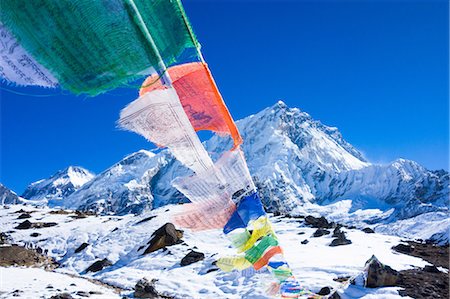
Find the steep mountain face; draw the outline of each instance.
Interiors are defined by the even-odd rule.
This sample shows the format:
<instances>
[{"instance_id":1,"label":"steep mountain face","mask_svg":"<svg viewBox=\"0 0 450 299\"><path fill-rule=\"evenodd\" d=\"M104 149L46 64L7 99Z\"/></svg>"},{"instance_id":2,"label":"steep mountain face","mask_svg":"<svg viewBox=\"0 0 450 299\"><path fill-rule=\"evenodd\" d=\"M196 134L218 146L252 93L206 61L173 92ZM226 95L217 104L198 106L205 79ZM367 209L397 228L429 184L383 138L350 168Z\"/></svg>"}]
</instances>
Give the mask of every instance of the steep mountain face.
<instances>
[{"instance_id":1,"label":"steep mountain face","mask_svg":"<svg viewBox=\"0 0 450 299\"><path fill-rule=\"evenodd\" d=\"M121 215L128 213L140 213L144 210L152 207L153 198L152 193L152 180L157 175L161 168L168 163L165 155L157 155L148 151L142 150L128 156L108 169L98 175L75 192L67 197L58 204L62 207L75 209L96 211L102 213L113 213Z\"/></svg>"},{"instance_id":2,"label":"steep mountain face","mask_svg":"<svg viewBox=\"0 0 450 299\"><path fill-rule=\"evenodd\" d=\"M70 166L65 169L60 171L47 179L40 180L29 185L21 196L24 198L35 201L56 201L61 200L67 197L93 178L94 174L81 167L75 166Z\"/></svg>"},{"instance_id":3,"label":"steep mountain face","mask_svg":"<svg viewBox=\"0 0 450 299\"><path fill-rule=\"evenodd\" d=\"M0 203L1 205L8 204L17 204L22 203L22 200L17 196L18 195L0 183Z\"/></svg>"}]
</instances>

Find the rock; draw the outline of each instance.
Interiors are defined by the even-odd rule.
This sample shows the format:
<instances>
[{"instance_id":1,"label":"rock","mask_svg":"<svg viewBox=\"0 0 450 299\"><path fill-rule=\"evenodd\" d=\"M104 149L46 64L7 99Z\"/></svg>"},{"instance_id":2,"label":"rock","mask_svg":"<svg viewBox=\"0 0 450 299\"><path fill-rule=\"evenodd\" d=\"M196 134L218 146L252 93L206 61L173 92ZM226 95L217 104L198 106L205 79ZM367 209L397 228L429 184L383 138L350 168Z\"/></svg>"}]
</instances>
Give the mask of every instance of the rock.
<instances>
[{"instance_id":1,"label":"rock","mask_svg":"<svg viewBox=\"0 0 450 299\"><path fill-rule=\"evenodd\" d=\"M341 299L340 295L336 292L334 293L330 296L329 295L328 299Z\"/></svg>"},{"instance_id":2,"label":"rock","mask_svg":"<svg viewBox=\"0 0 450 299\"><path fill-rule=\"evenodd\" d=\"M351 240L345 239L333 239L329 246L334 247L339 246L352 244Z\"/></svg>"},{"instance_id":3,"label":"rock","mask_svg":"<svg viewBox=\"0 0 450 299\"><path fill-rule=\"evenodd\" d=\"M29 214L27 213L26 213L21 213L23 214L19 215L17 219L25 219L33 217Z\"/></svg>"},{"instance_id":4,"label":"rock","mask_svg":"<svg viewBox=\"0 0 450 299\"><path fill-rule=\"evenodd\" d=\"M75 254L80 252L85 249L85 248L89 246L89 244L87 243L83 243L77 248L76 248L74 252Z\"/></svg>"},{"instance_id":5,"label":"rock","mask_svg":"<svg viewBox=\"0 0 450 299\"><path fill-rule=\"evenodd\" d=\"M333 231L332 237L336 238L340 236L338 235L342 233L341 231L341 228L342 226L338 224Z\"/></svg>"},{"instance_id":6,"label":"rock","mask_svg":"<svg viewBox=\"0 0 450 299\"><path fill-rule=\"evenodd\" d=\"M431 273L440 273L439 269L435 266L433 265L429 266L431 265L426 265L423 269L423 271Z\"/></svg>"},{"instance_id":7,"label":"rock","mask_svg":"<svg viewBox=\"0 0 450 299\"><path fill-rule=\"evenodd\" d=\"M85 270L86 274L88 272L96 272L100 271L104 268L112 265L112 263L106 258L102 260L98 260L95 262Z\"/></svg>"},{"instance_id":8,"label":"rock","mask_svg":"<svg viewBox=\"0 0 450 299\"><path fill-rule=\"evenodd\" d=\"M25 220L25 221L21 223L17 226L14 228L19 229L30 229L32 227L32 223L28 220Z\"/></svg>"},{"instance_id":9,"label":"rock","mask_svg":"<svg viewBox=\"0 0 450 299\"><path fill-rule=\"evenodd\" d=\"M305 222L306 224L315 228L332 228L332 224L328 222L326 218L323 217L317 218L310 215L305 218Z\"/></svg>"},{"instance_id":10,"label":"rock","mask_svg":"<svg viewBox=\"0 0 450 299\"><path fill-rule=\"evenodd\" d=\"M73 299L73 297L68 293L62 293L55 295L49 298L52 299Z\"/></svg>"},{"instance_id":11,"label":"rock","mask_svg":"<svg viewBox=\"0 0 450 299\"><path fill-rule=\"evenodd\" d=\"M18 229L22 229L39 228L45 228L55 226L57 225L57 223L51 222L39 222L33 223L28 220L25 220L25 221L21 223L16 227L14 228Z\"/></svg>"},{"instance_id":12,"label":"rock","mask_svg":"<svg viewBox=\"0 0 450 299\"><path fill-rule=\"evenodd\" d=\"M47 269L53 269L57 267L57 263L52 259L37 252L37 251L20 246L16 245L12 245L10 246L0 246L0 267L16 266L37 267L41 267Z\"/></svg>"},{"instance_id":13,"label":"rock","mask_svg":"<svg viewBox=\"0 0 450 299\"><path fill-rule=\"evenodd\" d=\"M205 258L204 254L200 252L197 252L192 250L184 257L183 258L180 263L181 266L186 266L202 260Z\"/></svg>"},{"instance_id":14,"label":"rock","mask_svg":"<svg viewBox=\"0 0 450 299\"><path fill-rule=\"evenodd\" d=\"M183 237L183 231L176 229L172 223L167 223L155 231L152 235L152 239L148 242L149 246L147 248L144 252L144 255L166 247L167 246L171 246L182 242L181 238Z\"/></svg>"},{"instance_id":15,"label":"rock","mask_svg":"<svg viewBox=\"0 0 450 299\"><path fill-rule=\"evenodd\" d=\"M346 238L346 236L344 232L337 232L336 234L335 232L336 239L333 239L329 246L333 247L338 246L351 244L352 242Z\"/></svg>"},{"instance_id":16,"label":"rock","mask_svg":"<svg viewBox=\"0 0 450 299\"><path fill-rule=\"evenodd\" d=\"M35 223L35 227L37 228L41 228L44 227L42 228L52 227L57 225L57 223L53 222L45 222L43 223Z\"/></svg>"},{"instance_id":17,"label":"rock","mask_svg":"<svg viewBox=\"0 0 450 299\"><path fill-rule=\"evenodd\" d=\"M155 214L154 216L150 216L139 221L134 224L137 225L151 220L155 218L156 217L157 217Z\"/></svg>"},{"instance_id":18,"label":"rock","mask_svg":"<svg viewBox=\"0 0 450 299\"><path fill-rule=\"evenodd\" d=\"M435 269L428 269L432 272L425 271L425 269L415 268L406 270L400 271L400 278L397 286L401 288L398 293L402 296L408 296L416 299L441 298L450 298L449 293L449 286L448 273L438 271L434 273ZM428 266L431 268L434 266Z\"/></svg>"},{"instance_id":19,"label":"rock","mask_svg":"<svg viewBox=\"0 0 450 299\"><path fill-rule=\"evenodd\" d=\"M443 267L449 269L449 259L450 261L449 252L449 246L437 246L433 244L426 244L409 241L407 246L412 247L410 249L403 247L399 247L395 246L393 249L404 254L406 254L424 259L424 260L437 267ZM412 252L406 252L410 250Z\"/></svg>"},{"instance_id":20,"label":"rock","mask_svg":"<svg viewBox=\"0 0 450 299\"><path fill-rule=\"evenodd\" d=\"M75 294L78 296L83 297L90 297L91 294L85 291L79 291Z\"/></svg>"},{"instance_id":21,"label":"rock","mask_svg":"<svg viewBox=\"0 0 450 299\"><path fill-rule=\"evenodd\" d=\"M324 287L316 294L321 295L327 295L331 293L331 289L328 287Z\"/></svg>"},{"instance_id":22,"label":"rock","mask_svg":"<svg viewBox=\"0 0 450 299\"><path fill-rule=\"evenodd\" d=\"M310 242L306 239L302 241L301 240L301 244L307 244Z\"/></svg>"},{"instance_id":23,"label":"rock","mask_svg":"<svg viewBox=\"0 0 450 299\"><path fill-rule=\"evenodd\" d=\"M413 252L414 248L414 247L408 244L399 244L391 248L398 252L403 253L409 253Z\"/></svg>"},{"instance_id":24,"label":"rock","mask_svg":"<svg viewBox=\"0 0 450 299\"><path fill-rule=\"evenodd\" d=\"M312 236L315 237L321 237L321 236L330 234L331 233L327 230L319 228L319 229L316 230Z\"/></svg>"},{"instance_id":25,"label":"rock","mask_svg":"<svg viewBox=\"0 0 450 299\"><path fill-rule=\"evenodd\" d=\"M370 234L371 233L375 233L374 230L368 227L365 228L361 230L364 232Z\"/></svg>"},{"instance_id":26,"label":"rock","mask_svg":"<svg viewBox=\"0 0 450 299\"><path fill-rule=\"evenodd\" d=\"M0 232L0 245L6 244L9 238L9 237L6 233L2 232Z\"/></svg>"},{"instance_id":27,"label":"rock","mask_svg":"<svg viewBox=\"0 0 450 299\"><path fill-rule=\"evenodd\" d=\"M142 278L137 282L135 286L134 297L137 298L159 298L159 295L155 288L156 279L151 279L153 280L149 281L145 278Z\"/></svg>"},{"instance_id":28,"label":"rock","mask_svg":"<svg viewBox=\"0 0 450 299\"><path fill-rule=\"evenodd\" d=\"M33 237L37 237L42 234L35 232L33 233L31 233L30 236Z\"/></svg>"},{"instance_id":29,"label":"rock","mask_svg":"<svg viewBox=\"0 0 450 299\"><path fill-rule=\"evenodd\" d=\"M367 277L366 281L365 286L369 288L385 287L390 286L396 286L399 280L399 273L390 267L381 263L374 255L366 262L367 272Z\"/></svg>"}]
</instances>

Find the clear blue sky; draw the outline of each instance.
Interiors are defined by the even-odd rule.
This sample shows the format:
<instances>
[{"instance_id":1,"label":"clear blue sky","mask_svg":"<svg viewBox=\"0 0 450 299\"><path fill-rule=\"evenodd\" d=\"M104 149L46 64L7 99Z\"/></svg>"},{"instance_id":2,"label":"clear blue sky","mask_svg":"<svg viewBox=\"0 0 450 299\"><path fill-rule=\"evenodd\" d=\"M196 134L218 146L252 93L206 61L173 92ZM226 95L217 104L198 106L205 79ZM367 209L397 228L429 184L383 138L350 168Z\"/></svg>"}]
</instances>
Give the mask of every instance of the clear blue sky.
<instances>
[{"instance_id":1,"label":"clear blue sky","mask_svg":"<svg viewBox=\"0 0 450 299\"><path fill-rule=\"evenodd\" d=\"M448 169L449 120L448 33L448 4L446 0L400 1L256 1L196 1L184 0L184 5L203 48L204 55L213 73L233 116L238 119L257 112L281 99L292 107L299 107L327 125L338 127L348 141L361 150L371 162L388 162L400 157L415 160L430 169ZM19 193L31 182L46 177L69 165L79 165L99 173L132 151L153 147L138 135L116 129L115 125L120 109L137 97L137 90L119 89L94 98L76 97L63 92L36 88L18 88L2 84L2 87L26 94L56 94L49 97L22 96L1 91L1 182Z\"/></svg>"}]
</instances>

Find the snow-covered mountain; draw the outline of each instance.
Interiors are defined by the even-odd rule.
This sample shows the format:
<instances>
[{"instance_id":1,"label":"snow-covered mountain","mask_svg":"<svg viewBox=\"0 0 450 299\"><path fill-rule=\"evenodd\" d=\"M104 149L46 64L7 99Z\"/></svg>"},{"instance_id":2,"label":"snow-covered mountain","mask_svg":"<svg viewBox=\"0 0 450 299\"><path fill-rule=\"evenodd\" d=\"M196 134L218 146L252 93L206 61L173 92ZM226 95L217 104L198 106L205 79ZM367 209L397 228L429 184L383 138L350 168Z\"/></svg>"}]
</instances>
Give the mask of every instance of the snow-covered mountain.
<instances>
[{"instance_id":1,"label":"snow-covered mountain","mask_svg":"<svg viewBox=\"0 0 450 299\"><path fill-rule=\"evenodd\" d=\"M360 219L374 223L388 223L429 213L448 213L449 199L449 173L444 171L429 171L415 162L403 159L399 159L387 165L372 164L365 159L362 154L345 140L337 128L329 127L314 119L308 114L296 108L290 108L280 101L273 106L239 121L237 123L244 140L243 148L249 168L265 206L269 211L290 214L303 214L307 206L310 212L313 205L320 211L320 206L337 203L343 200L350 200L351 206L346 210L349 214L359 210L376 209L380 211L375 218L371 213L370 219ZM67 171L56 174L50 179L33 183L22 196L31 199L59 199L50 201L63 207L117 214L140 213L146 209L187 201L184 197L171 186L171 182L175 177L187 175L188 170L172 157L166 149L156 152L140 151L128 156L93 179L89 172L83 170L81 176L84 180L77 191L73 180L63 179L72 176L66 175ZM204 143L209 153L219 153L231 147L231 139L214 136Z\"/></svg>"},{"instance_id":2,"label":"snow-covered mountain","mask_svg":"<svg viewBox=\"0 0 450 299\"><path fill-rule=\"evenodd\" d=\"M22 202L22 199L14 192L0 183L0 204L18 204Z\"/></svg>"},{"instance_id":3,"label":"snow-covered mountain","mask_svg":"<svg viewBox=\"0 0 450 299\"><path fill-rule=\"evenodd\" d=\"M68 166L66 169L59 171L49 178L40 180L33 183L28 186L22 195L22 197L30 200L52 202L59 201L65 198L77 190L86 183L92 179L95 175L89 171L81 167L75 166Z\"/></svg>"},{"instance_id":4,"label":"snow-covered mountain","mask_svg":"<svg viewBox=\"0 0 450 299\"><path fill-rule=\"evenodd\" d=\"M140 213L144 210L152 207L153 199L152 193L154 192L152 186L155 182L160 174L161 170L169 162L164 154L158 155L148 151L141 150L126 157L85 184L78 190L65 198L59 205L63 207L84 210L91 210L103 213L125 214L128 213Z\"/></svg>"},{"instance_id":5,"label":"snow-covered mountain","mask_svg":"<svg viewBox=\"0 0 450 299\"><path fill-rule=\"evenodd\" d=\"M403 219L423 213L449 207L449 173L444 171L430 171L412 161L400 159L386 165L371 164L365 160L360 152L345 141L337 128L328 127L312 119L310 115L295 108L289 108L281 101L273 106L237 122L239 128L244 140L243 148L246 156L250 171L254 177L266 206L273 211L291 213L300 205L307 203L325 204L345 199L353 199L353 211L362 208L378 208L384 211L394 207L397 218ZM209 152L219 152L230 146L231 141L215 136L206 143Z\"/></svg>"}]
</instances>

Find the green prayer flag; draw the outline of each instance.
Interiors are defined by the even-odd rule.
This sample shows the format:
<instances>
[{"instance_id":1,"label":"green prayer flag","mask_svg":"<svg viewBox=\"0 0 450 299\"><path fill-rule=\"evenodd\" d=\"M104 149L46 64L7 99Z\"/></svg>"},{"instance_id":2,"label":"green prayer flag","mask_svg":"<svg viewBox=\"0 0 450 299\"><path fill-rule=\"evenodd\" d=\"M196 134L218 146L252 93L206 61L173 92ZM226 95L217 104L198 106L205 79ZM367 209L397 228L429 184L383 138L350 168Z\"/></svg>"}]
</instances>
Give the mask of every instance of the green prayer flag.
<instances>
[{"instance_id":1,"label":"green prayer flag","mask_svg":"<svg viewBox=\"0 0 450 299\"><path fill-rule=\"evenodd\" d=\"M196 48L198 44L194 36L189 33L187 20L179 0L133 0L145 24L138 23L136 16L125 0L16 0L0 0L0 20L21 42L22 47L55 76L62 87L76 94L83 93L95 95L120 86L150 73L153 68L158 70L158 59L157 55L142 32L142 24L147 28L166 66L199 60Z\"/></svg>"}]
</instances>

